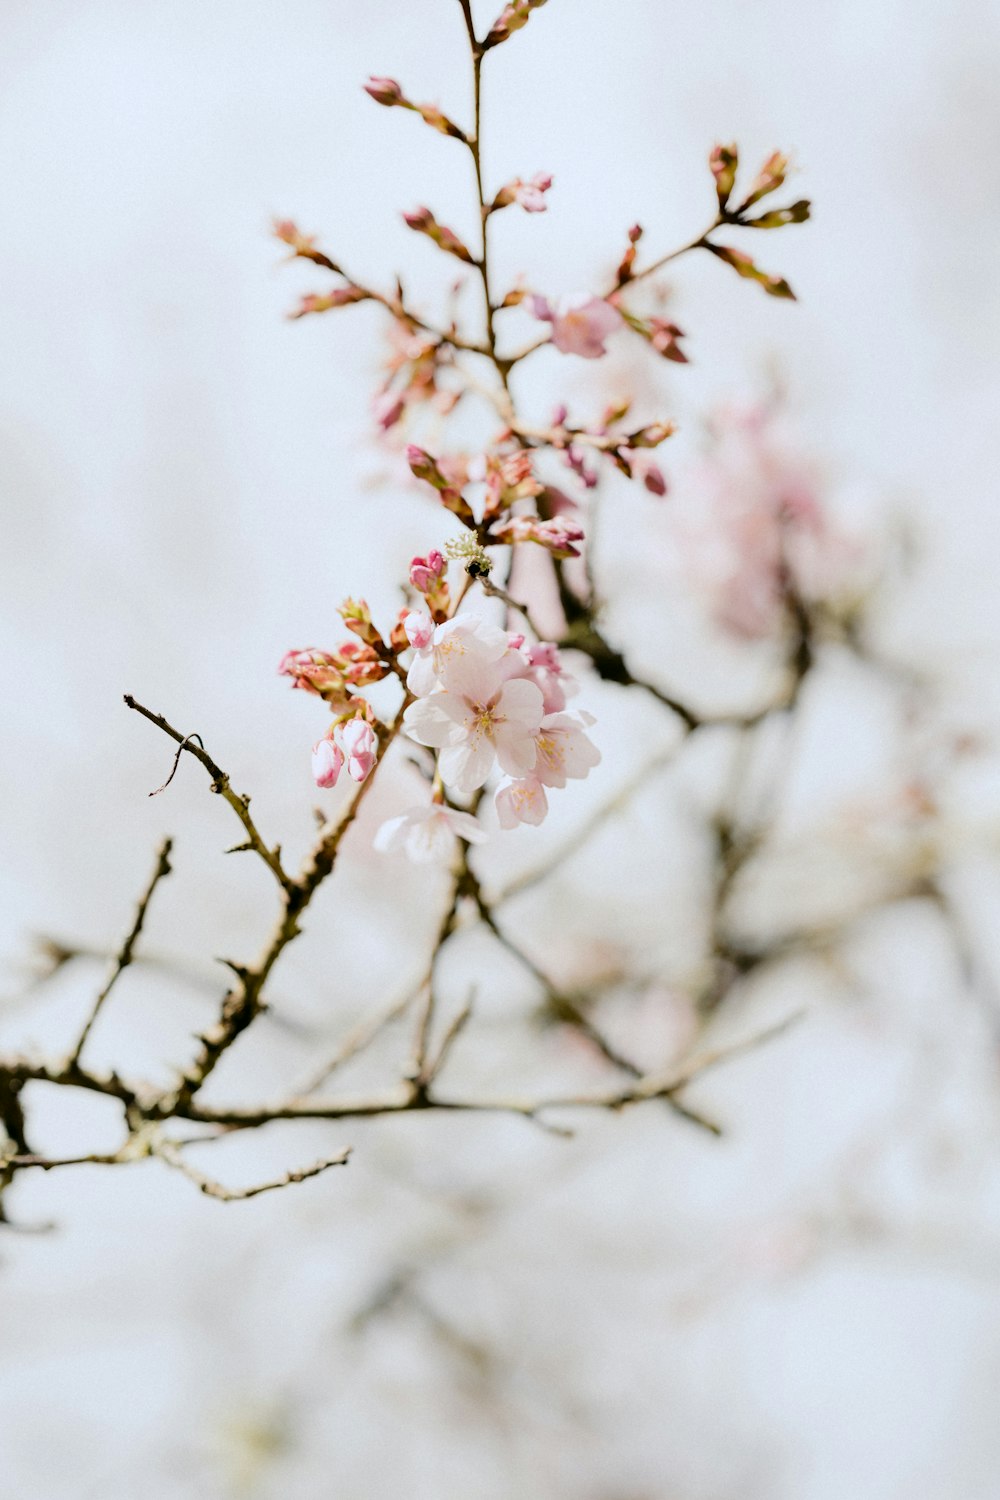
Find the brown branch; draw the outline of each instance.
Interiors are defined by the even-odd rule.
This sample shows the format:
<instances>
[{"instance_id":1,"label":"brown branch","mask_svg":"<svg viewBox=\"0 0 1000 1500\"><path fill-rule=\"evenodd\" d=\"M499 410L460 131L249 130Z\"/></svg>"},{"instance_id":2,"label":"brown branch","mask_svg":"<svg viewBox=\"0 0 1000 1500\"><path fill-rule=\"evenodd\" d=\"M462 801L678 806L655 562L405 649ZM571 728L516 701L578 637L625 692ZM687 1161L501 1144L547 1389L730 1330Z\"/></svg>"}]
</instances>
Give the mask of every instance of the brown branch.
<instances>
[{"instance_id":1,"label":"brown branch","mask_svg":"<svg viewBox=\"0 0 1000 1500\"><path fill-rule=\"evenodd\" d=\"M212 779L211 790L225 799L236 813L247 834L247 844L266 864L281 887L287 891L291 882L281 863L279 846L269 849L258 831L249 811L250 797L234 792L228 776L215 762L200 743L200 737L180 734L164 717L143 706L130 694L124 694L124 701L127 706L153 723L178 744L178 755L185 750L202 764ZM195 737L199 739L199 744L191 743Z\"/></svg>"},{"instance_id":2,"label":"brown branch","mask_svg":"<svg viewBox=\"0 0 1000 1500\"><path fill-rule=\"evenodd\" d=\"M351 1154L351 1148L347 1148L335 1156L322 1159L308 1167L290 1170L280 1177L241 1189L229 1188L195 1168L185 1157L181 1148L174 1142L163 1140L154 1145L152 1154L172 1168L179 1171L205 1195L221 1202L245 1201L294 1184L299 1184L324 1173L332 1167L346 1165Z\"/></svg>"},{"instance_id":3,"label":"brown branch","mask_svg":"<svg viewBox=\"0 0 1000 1500\"><path fill-rule=\"evenodd\" d=\"M131 964L135 947L142 930L146 914L153 894L159 882L169 874L172 868L169 859L172 848L172 839L166 838L158 850L156 866L144 892L140 899L132 925L115 959L112 970L104 986L97 996L70 1059L70 1068L76 1067L93 1027L105 1003L123 971Z\"/></svg>"}]
</instances>

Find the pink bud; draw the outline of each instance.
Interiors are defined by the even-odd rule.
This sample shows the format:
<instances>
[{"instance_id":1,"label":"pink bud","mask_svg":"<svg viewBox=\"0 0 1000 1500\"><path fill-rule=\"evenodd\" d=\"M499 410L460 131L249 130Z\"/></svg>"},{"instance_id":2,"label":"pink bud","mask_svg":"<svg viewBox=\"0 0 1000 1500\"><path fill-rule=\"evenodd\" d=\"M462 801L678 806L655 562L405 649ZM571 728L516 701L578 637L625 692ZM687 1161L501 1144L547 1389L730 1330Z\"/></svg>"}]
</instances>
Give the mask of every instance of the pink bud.
<instances>
[{"instance_id":1,"label":"pink bud","mask_svg":"<svg viewBox=\"0 0 1000 1500\"><path fill-rule=\"evenodd\" d=\"M336 744L330 738L323 738L314 745L312 752L312 774L317 785L322 788L331 788L335 786L344 763L344 756Z\"/></svg>"},{"instance_id":2,"label":"pink bud","mask_svg":"<svg viewBox=\"0 0 1000 1500\"><path fill-rule=\"evenodd\" d=\"M432 643L435 626L430 615L422 611L414 611L406 616L403 623L404 632L410 645L420 651L428 649Z\"/></svg>"},{"instance_id":3,"label":"pink bud","mask_svg":"<svg viewBox=\"0 0 1000 1500\"><path fill-rule=\"evenodd\" d=\"M405 402L402 397L391 391L384 391L377 396L373 403L373 411L377 424L383 431L387 431L397 424L405 408Z\"/></svg>"},{"instance_id":4,"label":"pink bud","mask_svg":"<svg viewBox=\"0 0 1000 1500\"><path fill-rule=\"evenodd\" d=\"M649 464L646 468L643 481L647 490L658 496L664 496L667 492L667 485L664 475L657 465Z\"/></svg>"},{"instance_id":5,"label":"pink bud","mask_svg":"<svg viewBox=\"0 0 1000 1500\"><path fill-rule=\"evenodd\" d=\"M400 105L405 102L401 87L393 78L372 76L364 86L364 90L377 102L386 106L393 106Z\"/></svg>"},{"instance_id":6,"label":"pink bud","mask_svg":"<svg viewBox=\"0 0 1000 1500\"><path fill-rule=\"evenodd\" d=\"M416 556L411 561L409 573L411 585L421 593L428 593L433 589L435 581L441 577L445 568L445 560L440 551L434 550L425 557Z\"/></svg>"},{"instance_id":7,"label":"pink bud","mask_svg":"<svg viewBox=\"0 0 1000 1500\"><path fill-rule=\"evenodd\" d=\"M347 766L348 773L356 782L363 783L376 764L378 748L378 739L370 725L362 719L354 718L338 728L337 733Z\"/></svg>"}]
</instances>

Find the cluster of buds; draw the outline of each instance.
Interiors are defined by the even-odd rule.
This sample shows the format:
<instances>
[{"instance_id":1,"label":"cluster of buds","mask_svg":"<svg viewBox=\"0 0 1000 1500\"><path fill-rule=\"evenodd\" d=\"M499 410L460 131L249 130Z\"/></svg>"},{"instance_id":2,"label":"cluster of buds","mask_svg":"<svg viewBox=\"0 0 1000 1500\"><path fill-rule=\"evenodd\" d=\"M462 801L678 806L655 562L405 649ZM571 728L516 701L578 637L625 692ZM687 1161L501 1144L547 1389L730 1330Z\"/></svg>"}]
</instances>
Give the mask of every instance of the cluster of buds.
<instances>
[{"instance_id":1,"label":"cluster of buds","mask_svg":"<svg viewBox=\"0 0 1000 1500\"><path fill-rule=\"evenodd\" d=\"M312 771L315 782L320 788L329 789L335 786L344 767L349 775L356 783L363 783L375 767L378 757L378 737L370 723L363 717L354 717L336 722L324 737L314 745L312 753Z\"/></svg>"},{"instance_id":2,"label":"cluster of buds","mask_svg":"<svg viewBox=\"0 0 1000 1500\"><path fill-rule=\"evenodd\" d=\"M334 653L312 648L288 651L278 667L279 674L291 677L293 688L308 692L323 699L337 712L347 708L352 704L352 690L369 686L385 677L388 669L374 648L357 641L346 641Z\"/></svg>"},{"instance_id":3,"label":"cluster of buds","mask_svg":"<svg viewBox=\"0 0 1000 1500\"><path fill-rule=\"evenodd\" d=\"M504 544L535 543L546 549L554 558L562 559L581 555L580 545L585 539L583 528L563 517L540 518L536 516L521 515L509 517L491 527L490 535L493 540Z\"/></svg>"},{"instance_id":4,"label":"cluster of buds","mask_svg":"<svg viewBox=\"0 0 1000 1500\"><path fill-rule=\"evenodd\" d=\"M445 558L439 550L432 550L425 556L417 556L412 559L409 570L409 581L412 587L423 596L426 608L434 620L441 621L447 618L450 606L450 594L447 579Z\"/></svg>"},{"instance_id":5,"label":"cluster of buds","mask_svg":"<svg viewBox=\"0 0 1000 1500\"><path fill-rule=\"evenodd\" d=\"M739 164L739 154L735 144L714 146L708 161L715 181L718 204L717 224L760 230L775 229L807 221L810 215L810 202L803 199L784 207L755 214L750 212L760 200L783 187L789 168L788 158L780 152L773 153L767 158L745 197L734 208L732 201ZM771 295L794 300L794 293L785 278L762 271L746 252L717 244L707 236L703 240L704 248L734 269L740 276L757 282Z\"/></svg>"},{"instance_id":6,"label":"cluster of buds","mask_svg":"<svg viewBox=\"0 0 1000 1500\"><path fill-rule=\"evenodd\" d=\"M459 399L440 385L440 376L446 356L445 349L440 340L417 329L407 318L396 315L393 319L390 332L391 352L385 366L385 378L373 401L373 410L378 429L387 433L400 422L407 410L433 402L442 413L451 410Z\"/></svg>"}]
</instances>

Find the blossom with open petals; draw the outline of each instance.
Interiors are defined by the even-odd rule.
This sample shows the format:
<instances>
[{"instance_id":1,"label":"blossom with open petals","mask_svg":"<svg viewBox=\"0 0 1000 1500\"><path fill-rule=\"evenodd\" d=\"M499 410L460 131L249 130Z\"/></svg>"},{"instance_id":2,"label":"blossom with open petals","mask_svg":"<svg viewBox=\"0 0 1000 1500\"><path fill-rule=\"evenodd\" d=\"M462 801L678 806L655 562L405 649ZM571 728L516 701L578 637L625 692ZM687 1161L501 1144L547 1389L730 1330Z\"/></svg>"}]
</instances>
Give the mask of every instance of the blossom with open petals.
<instances>
[{"instance_id":1,"label":"blossom with open petals","mask_svg":"<svg viewBox=\"0 0 1000 1500\"><path fill-rule=\"evenodd\" d=\"M592 768L601 762L601 753L584 731L595 721L588 713L578 716L562 713L555 713L544 716L536 740L536 761L533 769L535 778L546 786L556 788L564 787L568 779L584 779Z\"/></svg>"},{"instance_id":2,"label":"blossom with open petals","mask_svg":"<svg viewBox=\"0 0 1000 1500\"><path fill-rule=\"evenodd\" d=\"M543 695L543 708L546 715L558 713L565 708L567 698L579 691L578 683L566 670L559 650L553 643L540 642L524 646L523 653L528 664L527 677L539 687Z\"/></svg>"},{"instance_id":3,"label":"blossom with open petals","mask_svg":"<svg viewBox=\"0 0 1000 1500\"><path fill-rule=\"evenodd\" d=\"M382 824L374 837L374 847L381 852L403 851L414 863L429 863L446 860L450 856L455 838L460 838L469 843L483 843L488 836L475 817L442 804L432 803L427 806L418 806Z\"/></svg>"},{"instance_id":4,"label":"blossom with open petals","mask_svg":"<svg viewBox=\"0 0 1000 1500\"><path fill-rule=\"evenodd\" d=\"M427 648L419 650L408 672L407 684L410 691L418 696L426 695L438 686L463 690L465 684L478 684L483 668L499 662L508 649L506 633L480 615L470 612L453 617L435 628L432 639Z\"/></svg>"},{"instance_id":5,"label":"blossom with open petals","mask_svg":"<svg viewBox=\"0 0 1000 1500\"><path fill-rule=\"evenodd\" d=\"M589 359L601 358L606 352L605 340L623 326L621 314L605 300L587 292L568 295L551 304L546 298L536 295L533 299L533 312L536 317L552 324L551 342L561 352Z\"/></svg>"},{"instance_id":6,"label":"blossom with open petals","mask_svg":"<svg viewBox=\"0 0 1000 1500\"><path fill-rule=\"evenodd\" d=\"M537 778L533 777L505 781L498 789L495 798L495 805L501 829L510 830L521 824L536 826L540 825L547 814L548 806L544 785Z\"/></svg>"},{"instance_id":7,"label":"blossom with open petals","mask_svg":"<svg viewBox=\"0 0 1000 1500\"><path fill-rule=\"evenodd\" d=\"M534 768L537 754L535 738L543 720L543 700L541 690L532 682L518 677L497 683L500 674L495 664L481 663L476 674L464 674L462 685L438 690L408 706L403 720L409 735L419 743L439 751L438 765L445 783L463 793L472 793L484 784L497 761L506 774L522 778Z\"/></svg>"}]
</instances>

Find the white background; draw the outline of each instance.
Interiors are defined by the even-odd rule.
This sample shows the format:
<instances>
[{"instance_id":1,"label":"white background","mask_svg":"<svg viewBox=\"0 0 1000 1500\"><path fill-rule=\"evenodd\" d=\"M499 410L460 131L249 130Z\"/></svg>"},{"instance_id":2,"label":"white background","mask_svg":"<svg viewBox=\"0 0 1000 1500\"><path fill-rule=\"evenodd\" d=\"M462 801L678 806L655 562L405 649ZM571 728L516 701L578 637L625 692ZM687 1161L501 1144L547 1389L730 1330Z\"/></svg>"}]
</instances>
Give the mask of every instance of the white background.
<instances>
[{"instance_id":1,"label":"white background","mask_svg":"<svg viewBox=\"0 0 1000 1500\"><path fill-rule=\"evenodd\" d=\"M559 1500L992 1500L1000 1490L995 1393L1000 1366L997 1079L980 1011L961 997L940 936L903 911L873 935L880 992L824 1011L809 1027L706 1084L699 1096L732 1127L718 1146L657 1113L586 1123L573 1144L513 1126L403 1121L386 1128L276 1133L230 1159L247 1180L352 1142L348 1171L247 1206L213 1205L158 1167L37 1176L10 1201L26 1223L58 1219L54 1234L0 1239L0 1482L11 1497L391 1496ZM164 798L146 799L170 765L166 742L121 705L128 690L204 740L294 854L309 841L313 795L305 763L316 709L273 675L285 648L335 639L334 605L349 590L388 610L405 560L432 540L424 505L380 479L367 405L381 351L374 309L288 323L283 314L319 276L281 265L268 220L288 214L372 283L405 268L412 296L433 306L447 271L397 216L422 201L471 234L469 166L459 147L359 92L369 72L389 74L461 119L469 107L462 23L455 0L153 3L7 0L0 12L0 340L4 754L0 760L2 948L10 995L32 932L112 946L163 831L177 834L176 874L159 894L150 943L199 963L255 945L271 899L258 872L219 853L235 834L189 764ZM734 136L752 165L778 145L793 152L815 221L753 246L797 288L798 305L771 302L706 258L678 268L676 315L689 334L693 366L659 376L666 406L684 421L779 369L804 433L844 479L893 498L925 531L925 564L904 615L906 644L978 725L996 673L998 282L1000 10L987 0L665 5L656 0L554 0L487 65L485 163L490 183L545 168L557 179L546 218L507 214L497 228L497 275L567 292L602 279L636 217L663 249L698 232L711 212L706 149ZM324 891L306 945L281 970L284 1019L248 1048L243 1079L273 1088L310 1065L310 1037L385 992L406 900L433 896L394 866L385 927L357 929L360 898L388 896L385 869L358 852L353 891ZM121 984L116 1027L94 1036L94 1058L164 1077L213 1001L147 976ZM435 1255L427 1299L498 1362L442 1340L411 1311L352 1341L344 1326L390 1272ZM61 1046L88 990L71 973L48 1002L10 1008L10 1035ZM114 1141L115 1116L91 1102L70 1117L48 1104L47 1148ZM565 371L540 361L527 393L548 399ZM635 896L626 838L612 846L619 887ZM531 1004L521 976L505 965L487 981ZM978 870L980 920L990 925L989 872ZM661 721L639 715L627 727L644 745Z\"/></svg>"}]
</instances>

